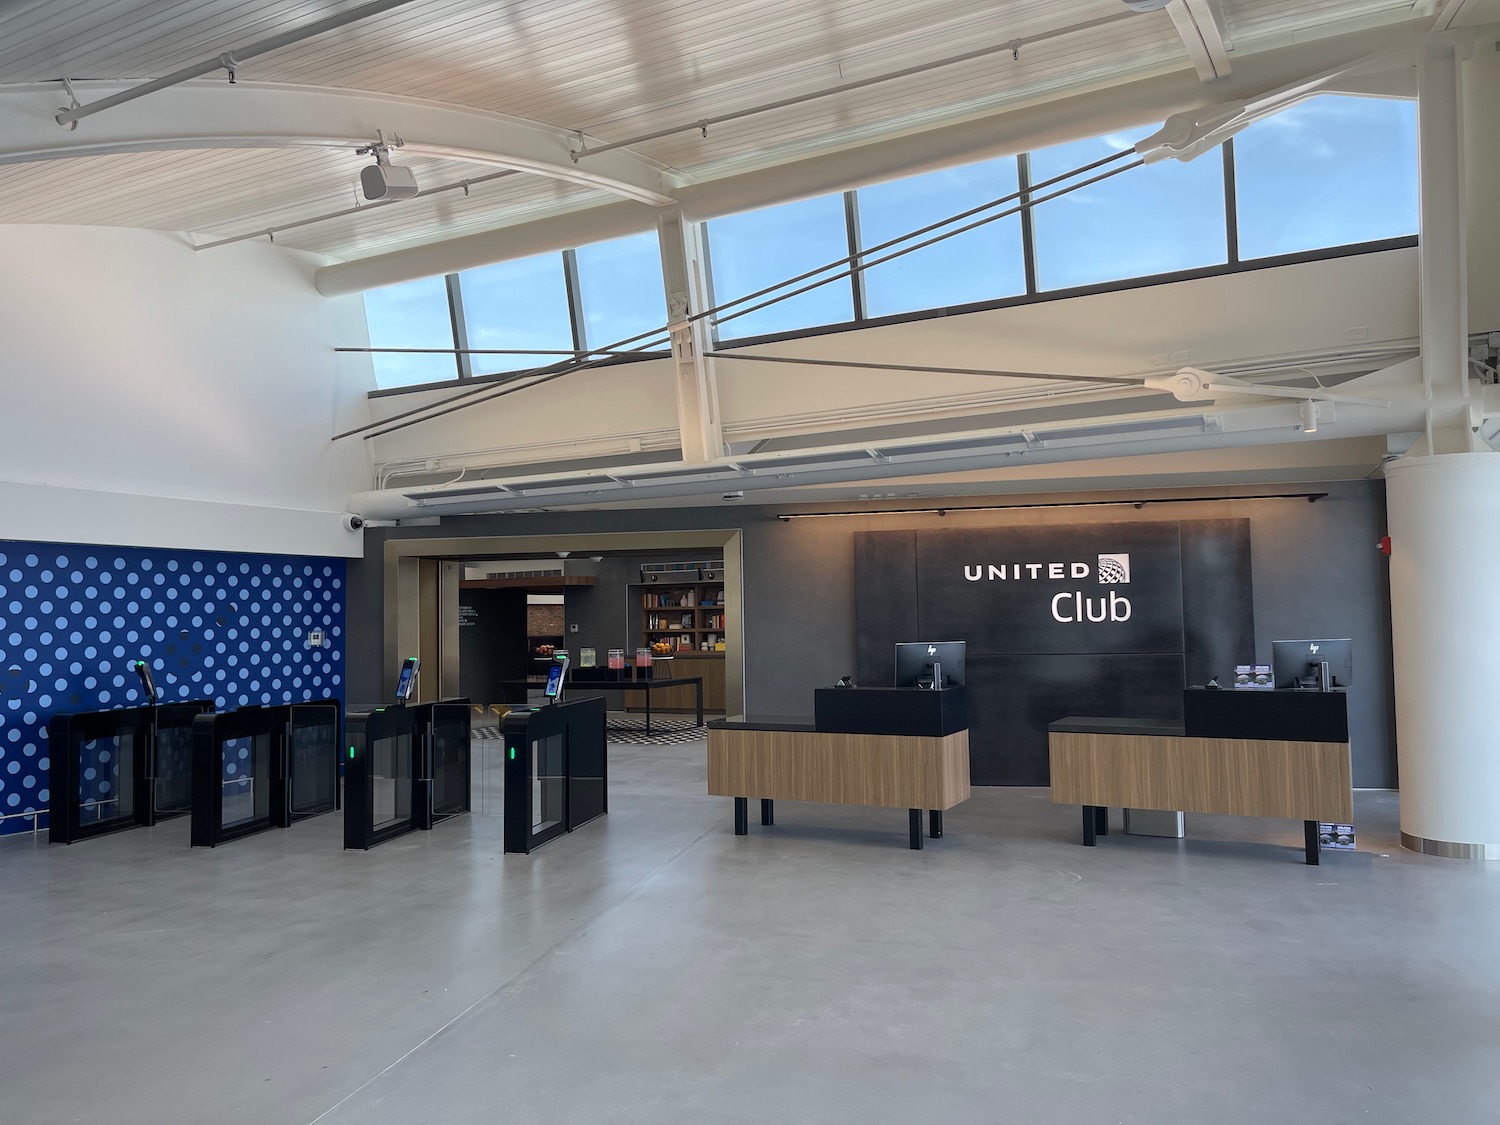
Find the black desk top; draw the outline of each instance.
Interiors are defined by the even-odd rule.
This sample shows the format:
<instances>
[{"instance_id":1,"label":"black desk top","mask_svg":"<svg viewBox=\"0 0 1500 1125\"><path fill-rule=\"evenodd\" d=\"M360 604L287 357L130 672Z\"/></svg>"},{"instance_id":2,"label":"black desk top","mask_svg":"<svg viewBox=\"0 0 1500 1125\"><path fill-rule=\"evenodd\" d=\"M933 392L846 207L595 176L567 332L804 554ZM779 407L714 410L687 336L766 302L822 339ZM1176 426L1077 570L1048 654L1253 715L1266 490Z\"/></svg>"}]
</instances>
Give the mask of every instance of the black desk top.
<instances>
[{"instance_id":1,"label":"black desk top","mask_svg":"<svg viewBox=\"0 0 1500 1125\"><path fill-rule=\"evenodd\" d=\"M1049 731L1077 733L1132 734L1172 737L1184 735L1184 726L1163 720L1115 717L1091 717L1069 716L1049 724Z\"/></svg>"},{"instance_id":2,"label":"black desk top","mask_svg":"<svg viewBox=\"0 0 1500 1125\"><path fill-rule=\"evenodd\" d=\"M789 716L736 716L718 720L712 720L707 723L708 728L718 729L756 731L812 732L816 729L813 720L807 717Z\"/></svg>"}]
</instances>

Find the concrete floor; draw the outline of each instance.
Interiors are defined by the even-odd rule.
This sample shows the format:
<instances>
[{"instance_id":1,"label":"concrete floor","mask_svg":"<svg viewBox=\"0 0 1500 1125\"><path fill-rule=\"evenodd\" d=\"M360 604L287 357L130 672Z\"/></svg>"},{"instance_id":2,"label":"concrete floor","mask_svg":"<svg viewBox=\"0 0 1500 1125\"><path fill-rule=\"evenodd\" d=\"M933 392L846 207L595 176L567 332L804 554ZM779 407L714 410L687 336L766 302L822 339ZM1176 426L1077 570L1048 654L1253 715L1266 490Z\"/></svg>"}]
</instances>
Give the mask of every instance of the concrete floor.
<instances>
[{"instance_id":1,"label":"concrete floor","mask_svg":"<svg viewBox=\"0 0 1500 1125\"><path fill-rule=\"evenodd\" d=\"M364 853L343 853L337 814L208 850L189 850L185 820L61 848L20 836L0 843L0 1121L220 1123L635 1122L1065 1123L1496 1122L1500 1117L1500 868L1410 855L1397 847L1394 794L1358 794L1359 852L1302 865L1300 824L1190 816L1187 842L1111 836L1093 850L1078 846L1079 810L1052 806L1043 790L983 790L947 816L947 839L908 851L905 812L779 804L776 827L733 836L731 801L705 797L703 745L614 750L610 816L527 856L502 856L499 805Z\"/></svg>"}]
</instances>

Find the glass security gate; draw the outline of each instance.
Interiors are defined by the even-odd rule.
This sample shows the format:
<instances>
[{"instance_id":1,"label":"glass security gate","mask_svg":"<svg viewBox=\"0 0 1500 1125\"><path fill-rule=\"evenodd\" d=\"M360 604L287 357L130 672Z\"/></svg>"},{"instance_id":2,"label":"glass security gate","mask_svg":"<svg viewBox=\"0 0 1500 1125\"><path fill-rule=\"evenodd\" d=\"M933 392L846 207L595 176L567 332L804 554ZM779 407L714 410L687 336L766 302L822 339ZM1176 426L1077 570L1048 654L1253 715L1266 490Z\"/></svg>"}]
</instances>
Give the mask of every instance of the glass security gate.
<instances>
[{"instance_id":1,"label":"glass security gate","mask_svg":"<svg viewBox=\"0 0 1500 1125\"><path fill-rule=\"evenodd\" d=\"M345 763L345 848L365 850L409 831L431 829L436 823L470 809L470 707L466 699L406 706L389 706L365 712L350 712L346 720L348 756Z\"/></svg>"},{"instance_id":2,"label":"glass security gate","mask_svg":"<svg viewBox=\"0 0 1500 1125\"><path fill-rule=\"evenodd\" d=\"M503 725L505 753L504 822L504 851L524 853L607 813L607 749L605 727L605 703L601 696L541 707L512 709Z\"/></svg>"},{"instance_id":3,"label":"glass security gate","mask_svg":"<svg viewBox=\"0 0 1500 1125\"><path fill-rule=\"evenodd\" d=\"M186 749L191 743L192 722L200 715L213 709L211 701L199 700L154 706L55 716L47 723L50 758L49 840L63 844L130 827L148 826L190 810L191 756Z\"/></svg>"},{"instance_id":4,"label":"glass security gate","mask_svg":"<svg viewBox=\"0 0 1500 1125\"><path fill-rule=\"evenodd\" d=\"M288 827L297 820L335 809L338 803L338 754L341 743L341 703L330 699L270 707L248 707L227 713L200 716L195 722L191 844L209 847L273 827Z\"/></svg>"}]
</instances>

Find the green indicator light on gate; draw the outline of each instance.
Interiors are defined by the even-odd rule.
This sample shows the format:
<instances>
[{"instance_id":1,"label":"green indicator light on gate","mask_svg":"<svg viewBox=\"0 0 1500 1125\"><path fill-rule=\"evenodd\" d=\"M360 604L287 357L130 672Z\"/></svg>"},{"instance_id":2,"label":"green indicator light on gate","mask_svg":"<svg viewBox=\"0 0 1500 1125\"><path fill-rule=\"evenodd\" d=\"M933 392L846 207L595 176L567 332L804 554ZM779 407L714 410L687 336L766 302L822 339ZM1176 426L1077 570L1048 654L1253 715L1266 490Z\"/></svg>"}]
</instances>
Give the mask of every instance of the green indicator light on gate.
<instances>
[{"instance_id":1,"label":"green indicator light on gate","mask_svg":"<svg viewBox=\"0 0 1500 1125\"><path fill-rule=\"evenodd\" d=\"M512 746L509 750L509 756L512 761L516 758L516 749Z\"/></svg>"},{"instance_id":2,"label":"green indicator light on gate","mask_svg":"<svg viewBox=\"0 0 1500 1125\"><path fill-rule=\"evenodd\" d=\"M348 753L350 759L353 759L355 755L355 747L350 745Z\"/></svg>"}]
</instances>

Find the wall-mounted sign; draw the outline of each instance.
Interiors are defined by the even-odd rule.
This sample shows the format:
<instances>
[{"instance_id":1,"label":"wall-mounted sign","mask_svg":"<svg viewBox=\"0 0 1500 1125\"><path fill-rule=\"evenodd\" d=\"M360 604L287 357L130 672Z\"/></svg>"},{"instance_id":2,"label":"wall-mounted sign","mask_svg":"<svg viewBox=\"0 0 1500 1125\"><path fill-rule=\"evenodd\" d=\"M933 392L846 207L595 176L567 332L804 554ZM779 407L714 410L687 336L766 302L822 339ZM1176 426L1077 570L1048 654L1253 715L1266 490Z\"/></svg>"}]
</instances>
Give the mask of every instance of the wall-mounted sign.
<instances>
[{"instance_id":1,"label":"wall-mounted sign","mask_svg":"<svg viewBox=\"0 0 1500 1125\"><path fill-rule=\"evenodd\" d=\"M917 587L922 628L933 636L966 638L973 654L1059 653L1163 653L1183 650L1180 543L1176 523L1051 526L923 531L916 535Z\"/></svg>"}]
</instances>

